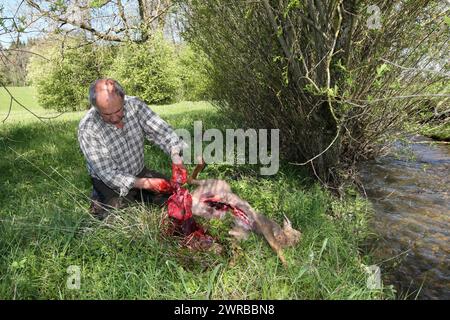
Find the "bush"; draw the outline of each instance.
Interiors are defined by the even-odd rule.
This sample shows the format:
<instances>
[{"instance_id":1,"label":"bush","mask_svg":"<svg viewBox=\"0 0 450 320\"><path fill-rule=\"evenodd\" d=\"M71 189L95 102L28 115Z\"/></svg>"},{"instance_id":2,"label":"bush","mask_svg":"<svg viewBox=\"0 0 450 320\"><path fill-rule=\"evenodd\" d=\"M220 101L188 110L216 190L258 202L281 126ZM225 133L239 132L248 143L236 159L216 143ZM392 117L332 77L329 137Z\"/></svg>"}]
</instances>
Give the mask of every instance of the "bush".
<instances>
[{"instance_id":1,"label":"bush","mask_svg":"<svg viewBox=\"0 0 450 320\"><path fill-rule=\"evenodd\" d=\"M235 0L181 1L186 11L186 27L183 36L190 44L202 50L211 62L212 93L223 112L249 128L280 128L281 155L290 162L309 166L312 173L325 182L338 182L356 162L377 155L379 141L399 130L425 94L437 93L428 89L435 82L441 80L448 50L448 30L442 2L425 0L409 1L331 1L327 6L320 1L279 1L267 0L246 2ZM423 66L440 68L440 73L429 72L423 77ZM374 6L383 14L368 14ZM380 21L377 27L373 21L377 16Z\"/></svg>"},{"instance_id":2,"label":"bush","mask_svg":"<svg viewBox=\"0 0 450 320\"><path fill-rule=\"evenodd\" d=\"M92 44L87 44L81 39L66 41L63 47L61 42L57 39L52 39L39 43L34 50L41 53L46 56L49 60L45 60L39 56L32 56L28 70L28 77L32 85L37 88L38 98L39 103L45 108L61 111L70 111L83 110L89 108L88 95L88 90L90 83L96 79L103 76L105 69L111 64L112 52L111 47L102 47Z\"/></svg>"},{"instance_id":3,"label":"bush","mask_svg":"<svg viewBox=\"0 0 450 320\"><path fill-rule=\"evenodd\" d=\"M197 53L187 46L183 45L179 47L177 55L174 46L163 39L162 34L155 34L151 39L144 43L124 43L119 46L90 44L81 38L63 42L57 37L38 42L32 50L45 56L47 60L38 55L33 55L28 68L28 79L37 89L39 103L45 108L61 111L70 111L83 110L89 108L88 93L89 85L95 80L101 77L109 77L117 80L124 88L127 94L137 96L149 104L162 104L176 102L183 100L205 100L209 91L209 79L205 72L208 61L205 55Z\"/></svg>"},{"instance_id":4,"label":"bush","mask_svg":"<svg viewBox=\"0 0 450 320\"><path fill-rule=\"evenodd\" d=\"M174 48L164 41L161 35L157 34L145 43L126 43L120 47L117 56L112 65L109 76L119 81L126 91L128 95L138 96L147 103L156 104L161 104L175 102L181 85L177 72L177 66L175 56Z\"/></svg>"},{"instance_id":5,"label":"bush","mask_svg":"<svg viewBox=\"0 0 450 320\"><path fill-rule=\"evenodd\" d=\"M211 84L210 79L207 74L207 68L210 68L208 58L200 51L195 51L189 46L184 46L180 48L178 60L178 71L181 82L180 94L184 100L196 101L201 100L206 100L211 97L209 93Z\"/></svg>"}]
</instances>

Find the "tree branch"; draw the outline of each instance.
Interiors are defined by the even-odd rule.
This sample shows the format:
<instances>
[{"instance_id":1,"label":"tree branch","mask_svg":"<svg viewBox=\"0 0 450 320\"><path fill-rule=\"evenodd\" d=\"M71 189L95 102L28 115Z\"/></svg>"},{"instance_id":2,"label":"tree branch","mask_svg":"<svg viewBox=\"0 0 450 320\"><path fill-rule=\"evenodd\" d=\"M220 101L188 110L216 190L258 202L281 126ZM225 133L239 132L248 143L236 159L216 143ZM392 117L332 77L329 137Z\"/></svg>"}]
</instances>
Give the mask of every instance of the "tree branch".
<instances>
[{"instance_id":1,"label":"tree branch","mask_svg":"<svg viewBox=\"0 0 450 320\"><path fill-rule=\"evenodd\" d=\"M99 38L107 41L120 42L124 41L124 39L120 37L109 34L109 30L106 34L97 30L91 26L83 22L70 21L69 19L60 16L52 13L43 9L36 3L32 0L26 0L28 4L39 12L43 15L51 19L65 24L69 24L91 33Z\"/></svg>"},{"instance_id":2,"label":"tree branch","mask_svg":"<svg viewBox=\"0 0 450 320\"><path fill-rule=\"evenodd\" d=\"M0 87L3 87L10 97L10 109L8 113L8 117L11 110L12 104L13 101L37 118L39 120L42 122L45 122L42 120L47 119L53 119L58 117L65 113L66 112L63 112L55 116L50 117L46 117L40 116L35 113L25 106L14 97L14 96L8 89L4 84L3 82L0 82ZM7 118L6 118L2 121L4 122Z\"/></svg>"},{"instance_id":3,"label":"tree branch","mask_svg":"<svg viewBox=\"0 0 450 320\"><path fill-rule=\"evenodd\" d=\"M432 73L446 77L450 77L450 73L446 73L429 69L410 68L399 65L393 62L386 59L381 58L380 60L381 60L387 63L404 70L411 71L417 71L427 73Z\"/></svg>"}]
</instances>

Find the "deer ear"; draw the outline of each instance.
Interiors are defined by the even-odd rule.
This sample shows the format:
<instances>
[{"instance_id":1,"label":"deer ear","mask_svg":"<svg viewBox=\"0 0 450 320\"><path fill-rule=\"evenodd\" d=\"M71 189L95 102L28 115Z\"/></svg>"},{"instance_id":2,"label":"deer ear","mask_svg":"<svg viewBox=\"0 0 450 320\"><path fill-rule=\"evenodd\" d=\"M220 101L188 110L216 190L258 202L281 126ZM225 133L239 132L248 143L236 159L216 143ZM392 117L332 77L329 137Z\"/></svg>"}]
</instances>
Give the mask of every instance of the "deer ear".
<instances>
[{"instance_id":1,"label":"deer ear","mask_svg":"<svg viewBox=\"0 0 450 320\"><path fill-rule=\"evenodd\" d=\"M285 214L283 214L285 219L284 218L283 225L283 229L290 228L292 228L292 226L291 222L287 217Z\"/></svg>"}]
</instances>

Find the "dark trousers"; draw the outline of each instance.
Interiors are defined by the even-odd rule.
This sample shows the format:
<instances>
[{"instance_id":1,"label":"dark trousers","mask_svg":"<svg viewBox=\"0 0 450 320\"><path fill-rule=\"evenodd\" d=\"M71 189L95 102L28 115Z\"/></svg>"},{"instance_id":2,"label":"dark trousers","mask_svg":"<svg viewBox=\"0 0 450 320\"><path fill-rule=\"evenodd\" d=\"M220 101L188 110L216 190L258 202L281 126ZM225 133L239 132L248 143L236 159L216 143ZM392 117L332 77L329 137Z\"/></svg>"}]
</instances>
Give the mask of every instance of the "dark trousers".
<instances>
[{"instance_id":1,"label":"dark trousers","mask_svg":"<svg viewBox=\"0 0 450 320\"><path fill-rule=\"evenodd\" d=\"M138 202L150 203L162 206L167 200L170 195L169 194L155 193L147 190L132 188L125 197L120 197L119 193L113 189L109 188L105 183L98 179L91 177L93 188L93 192L91 208L92 213L96 215L104 215L108 209L118 208L122 208L133 203ZM157 171L150 170L144 167L144 169L136 176L139 178L160 178L168 180L170 179Z\"/></svg>"}]
</instances>

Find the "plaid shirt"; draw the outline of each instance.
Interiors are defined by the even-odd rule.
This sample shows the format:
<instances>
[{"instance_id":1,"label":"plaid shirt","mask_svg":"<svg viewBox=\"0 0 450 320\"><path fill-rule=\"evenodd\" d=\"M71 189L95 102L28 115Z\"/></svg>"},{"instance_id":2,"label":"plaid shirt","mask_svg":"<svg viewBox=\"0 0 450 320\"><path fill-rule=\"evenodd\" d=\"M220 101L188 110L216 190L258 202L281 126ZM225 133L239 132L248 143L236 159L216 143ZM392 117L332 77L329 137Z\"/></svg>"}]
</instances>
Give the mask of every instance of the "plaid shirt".
<instances>
[{"instance_id":1,"label":"plaid shirt","mask_svg":"<svg viewBox=\"0 0 450 320\"><path fill-rule=\"evenodd\" d=\"M134 185L137 175L144 167L144 137L157 145L166 153L170 155L173 151L182 150L185 144L174 132L172 128L137 97L125 96L123 121L125 125L122 129L118 129L114 125L104 122L101 116L95 108L91 108L79 123L78 138L81 150L86 158L88 171L91 176L102 181L111 188L117 190L124 197Z\"/></svg>"}]
</instances>

